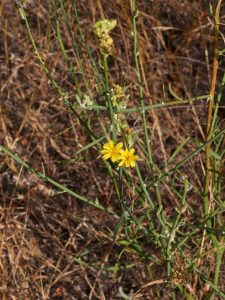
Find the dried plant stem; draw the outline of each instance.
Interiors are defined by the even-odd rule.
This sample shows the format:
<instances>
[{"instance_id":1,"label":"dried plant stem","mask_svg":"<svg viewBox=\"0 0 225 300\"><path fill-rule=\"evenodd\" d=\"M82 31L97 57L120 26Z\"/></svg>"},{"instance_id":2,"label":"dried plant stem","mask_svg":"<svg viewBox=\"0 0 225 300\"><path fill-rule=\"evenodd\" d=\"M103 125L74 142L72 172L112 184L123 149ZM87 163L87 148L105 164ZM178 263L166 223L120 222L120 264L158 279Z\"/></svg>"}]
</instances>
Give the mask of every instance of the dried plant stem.
<instances>
[{"instance_id":1,"label":"dried plant stem","mask_svg":"<svg viewBox=\"0 0 225 300\"><path fill-rule=\"evenodd\" d=\"M204 206L204 215L207 216L210 210L210 193L213 188L213 180L211 170L210 172L211 166L211 143L208 142L212 137L214 129L213 114L214 105L215 101L215 93L217 77L218 70L219 50L219 31L220 9L222 0L218 0L215 13L215 42L212 75L210 91L210 97L208 107L207 121L205 142L207 143L205 148L205 173L204 192L203 196ZM210 237L214 247L217 248L216 257L216 263L213 281L213 284L217 287L223 253L225 248L219 249L219 243L217 237L213 234L211 234ZM208 299L213 300L215 292L211 292ZM212 226L210 217L207 221L207 226L210 227Z\"/></svg>"},{"instance_id":2,"label":"dried plant stem","mask_svg":"<svg viewBox=\"0 0 225 300\"><path fill-rule=\"evenodd\" d=\"M218 41L219 39L219 19L220 7L222 0L219 0L217 6L215 16L215 40L214 57L213 64L212 77L210 91L210 97L209 101L207 119L206 136L205 141L206 143L211 139L212 135L211 124L212 126L212 119L214 104L215 92L217 76L218 67L219 49ZM211 166L211 143L208 143L205 148L205 165L206 169L205 171L204 196L204 214L207 214L209 210L209 197L210 187L212 183L211 180L211 172L209 171Z\"/></svg>"}]
</instances>

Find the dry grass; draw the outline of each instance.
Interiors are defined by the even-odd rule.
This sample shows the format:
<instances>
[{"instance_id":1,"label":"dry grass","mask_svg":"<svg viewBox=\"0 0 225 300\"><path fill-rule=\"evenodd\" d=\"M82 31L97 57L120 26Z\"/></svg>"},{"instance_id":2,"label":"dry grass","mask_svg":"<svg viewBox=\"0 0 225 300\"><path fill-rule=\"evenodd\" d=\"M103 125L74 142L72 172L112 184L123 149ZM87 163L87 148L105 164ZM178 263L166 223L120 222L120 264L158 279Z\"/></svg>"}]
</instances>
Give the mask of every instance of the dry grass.
<instances>
[{"instance_id":1,"label":"dry grass","mask_svg":"<svg viewBox=\"0 0 225 300\"><path fill-rule=\"evenodd\" d=\"M112 273L105 270L99 271L90 265L97 263L106 265L114 263L121 250L118 244L112 247L110 237L116 224L113 218L78 202L41 181L36 175L32 175L1 153L0 176L0 271L0 298L4 300L51 299L123 299L117 295L121 287L126 294L133 290L135 299L151 299L155 286L151 285L144 271L144 266L130 250L126 252L122 260L123 264L136 264L136 268L120 270L115 280ZM92 198L98 196L102 203L115 206L111 183L96 152L92 150L80 156L74 164L62 164L62 160L73 158L77 150L88 143L88 137L81 125L68 113L58 95L48 82L35 57L16 4L9 0L3 0L0 5L0 54L1 68L0 137L1 143L21 156L39 171L44 164L46 174L76 191ZM140 16L139 27L141 51L140 55L141 69L145 92L146 103L151 104L161 99L170 97L167 88L169 82L178 96L185 98L208 93L211 71L213 28L207 17L209 15L207 1L148 1L140 0L139 4ZM132 46L130 8L128 1L103 1L102 6L98 6L95 1L78 1L79 16L89 44L95 52L96 48L91 26L102 15L118 19L118 26L114 33L115 53L110 62L112 83L128 83L132 104L137 104L137 88L132 53ZM193 140L179 158L183 158L186 154L195 148L194 138L202 139L205 125L204 120L206 109L202 102L200 106L189 106L177 109L162 109L148 113L148 126L153 132L153 151L155 161L162 165L184 137L191 136ZM26 1L27 10L36 43L49 68L54 71L55 78L73 95L75 88L68 74L66 65L58 48L50 25L48 1ZM198 187L202 186L202 163L200 154L185 165L189 175ZM170 214L176 197L167 186L162 186L164 197L164 204ZM170 299L167 286L162 281L156 288L161 299ZM96 94L94 81L89 63L85 61L85 69L90 81L93 95ZM190 286L190 291L195 299L201 299L202 291ZM139 127L140 121L135 115L128 120L134 129ZM89 267L73 262L73 258L82 255L84 261L89 263ZM153 267L154 277L161 280L162 276L160 268ZM194 193L189 200L193 207L200 208ZM221 290L224 290L225 267L221 273ZM70 48L70 41L66 28L64 33ZM151 251L151 242L146 247L146 252ZM213 256L207 263L213 267ZM220 19L224 22L225 13ZM85 87L81 81L81 89Z\"/></svg>"}]
</instances>

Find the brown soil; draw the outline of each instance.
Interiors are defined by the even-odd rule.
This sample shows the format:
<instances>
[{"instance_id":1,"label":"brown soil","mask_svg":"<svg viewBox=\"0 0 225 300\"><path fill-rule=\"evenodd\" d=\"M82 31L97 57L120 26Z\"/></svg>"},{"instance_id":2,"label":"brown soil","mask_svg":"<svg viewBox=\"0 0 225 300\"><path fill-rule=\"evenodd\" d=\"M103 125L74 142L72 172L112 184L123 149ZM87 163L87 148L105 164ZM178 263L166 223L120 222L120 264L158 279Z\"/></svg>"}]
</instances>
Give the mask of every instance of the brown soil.
<instances>
[{"instance_id":1,"label":"brown soil","mask_svg":"<svg viewBox=\"0 0 225 300\"><path fill-rule=\"evenodd\" d=\"M171 299L167 285L160 285L156 288L149 286L144 287L149 281L146 274L144 264L131 252L125 253L120 264L135 264L135 268L120 270L115 279L112 271L104 270L100 272L94 267L95 263L101 264L107 255L105 266L113 266L123 247L116 245L111 249L111 237L117 222L113 218L90 207L57 190L26 170L1 152L0 177L0 299L6 300L49 299L54 300L65 299L123 299L118 295L120 288L126 293L134 292L136 299L151 299L158 288L159 299ZM79 122L65 107L58 93L48 81L35 56L23 21L20 16L17 1L3 0L0 5L0 71L1 95L0 143L21 157L36 169L42 172L42 163L47 175L82 195L92 199L96 197L106 206L117 207L110 180L96 150L82 152L73 164L61 163L75 156L76 151L90 142L89 137ZM205 94L209 91L213 45L213 30L207 1L174 0L162 1L139 0L139 24L140 56L146 104L154 103L169 96L168 83L179 97L186 98ZM93 0L88 1L77 1L79 17L87 42L92 48L97 62L97 51L92 31L92 24L101 17L102 13L108 18L116 18L119 24L113 34L115 45L114 55L110 59L111 83L118 83L128 85L132 105L138 105L138 94L132 50L132 27L129 0L102 1L102 12ZM153 143L154 160L161 166L184 137L191 136L193 140L179 158L181 159L196 146L194 139L203 140L205 124L204 118L206 111L205 101L197 104L175 109L161 109L148 114L148 128L155 128ZM49 1L25 1L27 14L35 41L49 69L54 71L54 77L69 94L73 101L76 88L69 74L52 29L53 16L49 14ZM201 161L198 156L186 165L189 175L200 188L202 184L202 172ZM93 95L97 97L94 78L89 62L84 61L85 71L88 76ZM169 211L174 202L172 196L165 191L163 200ZM130 116L129 123L135 131L140 125L140 119ZM160 267L153 266L153 280L162 278ZM189 201L198 209L200 205L194 194ZM73 260L79 256L90 266L81 265ZM72 46L65 28L65 37L68 49ZM146 253L154 251L150 242L146 244ZM80 77L80 88L85 91L84 83ZM72 64L77 65L77 60L71 55ZM220 19L224 23L225 13ZM197 298L199 293L195 291Z\"/></svg>"}]
</instances>

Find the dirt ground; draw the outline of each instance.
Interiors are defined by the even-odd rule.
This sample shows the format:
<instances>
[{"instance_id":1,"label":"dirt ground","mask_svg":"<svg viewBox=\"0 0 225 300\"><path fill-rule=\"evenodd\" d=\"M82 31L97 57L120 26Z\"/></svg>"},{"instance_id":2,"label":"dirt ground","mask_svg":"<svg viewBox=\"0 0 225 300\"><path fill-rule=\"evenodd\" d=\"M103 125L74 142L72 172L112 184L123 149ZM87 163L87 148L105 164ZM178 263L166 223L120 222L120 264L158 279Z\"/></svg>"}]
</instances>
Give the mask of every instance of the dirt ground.
<instances>
[{"instance_id":1,"label":"dirt ground","mask_svg":"<svg viewBox=\"0 0 225 300\"><path fill-rule=\"evenodd\" d=\"M138 294L137 299L153 299L154 287L148 286L141 289L148 281L143 263L131 252L123 255L122 264L130 265L135 264L135 268L120 270L115 279L112 271L106 269L99 272L93 265L101 263L107 254L107 265L114 265L121 250L119 244L110 249L110 239L116 223L112 216L101 213L95 209L78 201L53 187L25 169L0 152L0 300L66 299L122 299L121 292ZM47 175L82 195L93 199L97 197L104 206L116 207L110 180L96 150L85 151L71 164L62 163L72 158L79 149L90 142L89 138L79 122L65 107L56 90L52 87L34 54L24 23L19 13L17 1L1 0L0 5L0 127L0 143L21 157L37 170L42 171L43 165ZM169 97L168 83L179 97L184 98L207 94L210 86L212 54L213 50L213 28L209 10L209 0L176 0L160 1L138 0L139 16L138 26L139 32L141 69L144 86L146 104L156 103L162 99ZM128 85L131 101L134 105L138 103L138 94L132 50L132 26L129 0L105 1L82 0L77 2L78 12L87 43L92 47L97 62L97 51L91 25L102 16L117 19L118 25L112 35L115 43L114 53L110 60L111 82ZM163 109L148 113L148 126L155 129L153 144L154 159L160 166L179 144L188 136L202 140L204 136L206 105L201 101L197 106L190 105L181 108ZM49 69L53 70L54 78L67 90L72 102L76 89L68 73L66 64L58 47L52 26L53 15L49 13L50 1L30 1L25 1L27 15L36 44ZM187 164L189 176L201 187L202 181L202 172L201 159L198 157ZM98 97L93 75L83 53L85 71L88 76L94 97ZM161 299L171 299L166 285L161 285L157 287ZM165 192L164 199L169 211L174 200ZM161 278L161 269L154 267L154 279ZM69 49L72 44L65 28L65 37ZM194 195L190 200L198 210L199 204ZM78 263L73 259L80 256L88 265ZM134 127L140 125L132 116L129 121ZM185 151L193 150L195 145L194 141ZM81 79L79 85L84 91L85 87ZM76 59L71 57L72 62L77 65ZM225 267L221 276L225 278ZM223 24L225 14L220 18ZM146 244L146 252L151 251ZM221 123L224 116L221 110ZM221 289L224 285L221 277Z\"/></svg>"}]
</instances>

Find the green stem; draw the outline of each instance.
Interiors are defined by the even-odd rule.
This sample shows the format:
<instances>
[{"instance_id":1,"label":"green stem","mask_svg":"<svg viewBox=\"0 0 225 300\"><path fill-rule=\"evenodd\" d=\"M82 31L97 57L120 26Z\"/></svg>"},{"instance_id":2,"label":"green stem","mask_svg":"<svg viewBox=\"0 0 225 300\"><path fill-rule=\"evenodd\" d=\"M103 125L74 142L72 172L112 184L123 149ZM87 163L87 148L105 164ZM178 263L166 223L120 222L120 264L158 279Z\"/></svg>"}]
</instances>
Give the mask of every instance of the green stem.
<instances>
[{"instance_id":1,"label":"green stem","mask_svg":"<svg viewBox=\"0 0 225 300\"><path fill-rule=\"evenodd\" d=\"M81 124L87 131L90 135L92 140L96 141L97 138L91 129L89 124L82 119L76 112L72 105L66 97L66 93L62 90L56 81L52 78L51 74L45 64L45 62L42 58L38 50L35 42L32 35L27 17L22 2L20 2L19 5L19 11L22 19L24 20L30 40L35 54L37 56L38 60L44 71L46 75L53 85L54 87L62 98L66 107L78 118ZM119 195L119 189L118 189L116 181L115 176L112 171L110 165L105 162L108 172L113 181L113 182L117 195Z\"/></svg>"},{"instance_id":2,"label":"green stem","mask_svg":"<svg viewBox=\"0 0 225 300\"><path fill-rule=\"evenodd\" d=\"M224 245L223 247L222 245L221 248L217 250L216 257L216 265L214 275L213 282L213 284L217 289L218 285L219 277L221 265L222 265L222 261L225 249ZM216 292L212 291L209 297L209 300L213 300L214 298L215 293ZM224 240L224 239L221 240L221 244L225 241ZM218 246L219 248L220 246L220 245Z\"/></svg>"},{"instance_id":3,"label":"green stem","mask_svg":"<svg viewBox=\"0 0 225 300\"><path fill-rule=\"evenodd\" d=\"M155 181L155 176L154 163L153 161L150 140L148 133L147 125L147 121L145 109L143 109L145 106L144 100L143 87L141 75L139 64L139 55L138 46L137 29L136 20L138 16L138 12L136 2L136 0L130 0L132 14L133 34L133 46L135 65L136 75L138 83L138 87L141 105L141 112L143 123L144 133L145 139L145 143L147 150L147 162L149 166L151 173L152 173L153 181ZM157 182L153 187L159 207L158 211L156 215L162 227L163 232L166 227L165 220L163 214L163 207L161 199L160 191ZM144 185L142 181L142 186L143 190L152 209L154 209L154 204L148 194L146 188L145 183ZM140 172L138 168L136 168L139 179L141 178ZM163 237L161 241L164 246L165 244Z\"/></svg>"},{"instance_id":4,"label":"green stem","mask_svg":"<svg viewBox=\"0 0 225 300\"><path fill-rule=\"evenodd\" d=\"M119 169L119 174L120 190L120 203L122 211L122 215L125 223L125 234L127 239L129 240L128 229L128 212L126 210L126 206L124 202L124 194L123 177L123 169L121 166Z\"/></svg>"},{"instance_id":5,"label":"green stem","mask_svg":"<svg viewBox=\"0 0 225 300\"><path fill-rule=\"evenodd\" d=\"M225 247L222 247L217 251L216 256L216 266L214 276L213 283L216 287L218 285L218 281L219 277L220 269L222 262L223 255L225 250Z\"/></svg>"},{"instance_id":6,"label":"green stem","mask_svg":"<svg viewBox=\"0 0 225 300\"><path fill-rule=\"evenodd\" d=\"M178 107L182 108L182 106L182 105L189 104L193 103L194 101L207 100L209 99L209 95L201 95L203 96L194 97L189 99L170 101L166 102L166 100L164 100L165 102L158 103L146 106L137 107L131 108L117 108L117 113L129 113L147 111L154 110L164 108L178 108ZM79 106L74 107L77 109L84 110L88 110L93 109L99 111L104 111L108 110L107 106L95 105L94 103L94 105L83 107L85 108L82 108ZM185 108L188 106L183 106Z\"/></svg>"},{"instance_id":7,"label":"green stem","mask_svg":"<svg viewBox=\"0 0 225 300\"><path fill-rule=\"evenodd\" d=\"M212 122L214 103L215 92L217 76L218 66L219 50L219 46L218 42L219 38L219 21L220 7L222 0L219 0L217 4L215 16L215 37L214 58L213 63L212 78L210 90L210 97L208 107L207 121L206 134L205 142L208 144L206 144L205 153L205 173L206 171L205 178L203 196L204 209L204 213L206 216L209 212L210 207L209 206L209 192L210 192L209 188L212 182L211 172L209 171L211 167L211 143L208 143L212 137L213 128L212 126ZM212 243L213 241L214 247L217 243L217 239L215 236L211 235ZM207 226L211 227L211 220L209 219L207 223Z\"/></svg>"},{"instance_id":8,"label":"green stem","mask_svg":"<svg viewBox=\"0 0 225 300\"><path fill-rule=\"evenodd\" d=\"M109 72L107 60L107 55L105 54L103 54L103 63L105 79L105 84L106 102L109 112L110 119L112 128L112 136L115 143L117 140L117 138L115 130L115 118L113 109L110 97L109 84Z\"/></svg>"},{"instance_id":9,"label":"green stem","mask_svg":"<svg viewBox=\"0 0 225 300\"><path fill-rule=\"evenodd\" d=\"M216 8L214 20L215 36L214 56L213 61L212 77L210 89L210 98L208 106L206 133L205 142L207 143L212 138L213 133L219 104L217 102L216 108L213 114L216 85L218 68L219 56L219 31L220 13L220 9L222 0L218 0ZM204 215L207 216L210 212L210 206L209 199L210 187L214 190L215 179L210 171L211 167L211 143L208 143L205 149L205 178L203 196ZM214 276L214 285L217 289L218 282L218 278L221 264L221 257L222 255L219 249L216 255L216 268ZM218 249L219 245L218 239L215 234L210 234L210 238L214 246ZM212 223L210 217L205 224L210 228L212 227ZM215 292L211 292L210 299L213 300ZM203 236L205 234L203 231ZM222 86L223 88L223 81Z\"/></svg>"},{"instance_id":10,"label":"green stem","mask_svg":"<svg viewBox=\"0 0 225 300\"><path fill-rule=\"evenodd\" d=\"M118 218L118 217L111 209L105 208L100 204L96 201L90 200L78 194L61 184L55 181L43 173L37 171L32 167L30 166L23 160L17 155L13 153L2 145L0 145L0 150L1 150L6 154L16 161L25 168L27 169L31 172L35 174L42 179L50 183L62 191L67 193L74 197L75 198L85 203L103 211L111 214Z\"/></svg>"},{"instance_id":11,"label":"green stem","mask_svg":"<svg viewBox=\"0 0 225 300\"><path fill-rule=\"evenodd\" d=\"M140 70L139 63L139 58L138 60L139 54L138 50L137 31L136 20L138 16L138 13L135 0L131 0L132 19L133 27L133 39L134 39L133 43L134 57L135 63L136 75L138 83L138 87L140 98L141 106L141 113L143 121L145 139L147 150L148 157L148 161L150 168L153 173L154 170L154 166L151 153L150 140L148 136L147 126L145 110L142 109L145 105L144 106L143 88Z\"/></svg>"},{"instance_id":12,"label":"green stem","mask_svg":"<svg viewBox=\"0 0 225 300\"><path fill-rule=\"evenodd\" d=\"M175 238L178 227L178 223L183 212L184 212L185 208L186 199L188 187L188 182L187 178L185 178L184 183L184 190L182 198L182 202L180 211L177 215L173 224L173 225L168 242L167 247L166 253L167 259L167 278L170 279L171 275L171 245Z\"/></svg>"},{"instance_id":13,"label":"green stem","mask_svg":"<svg viewBox=\"0 0 225 300\"><path fill-rule=\"evenodd\" d=\"M64 7L64 3L62 3L66 1L59 0L60 5L64 18L65 23L67 27L68 32L72 42L72 46L74 50L78 63L80 69L80 73L81 75L87 91L90 98L92 98L91 92L88 80L86 77L86 73L84 69L83 62L80 55L79 49L74 37L76 36L73 31L68 19L68 13L65 9ZM55 0L51 0L54 2L55 2ZM58 18L57 19L58 21Z\"/></svg>"}]
</instances>

